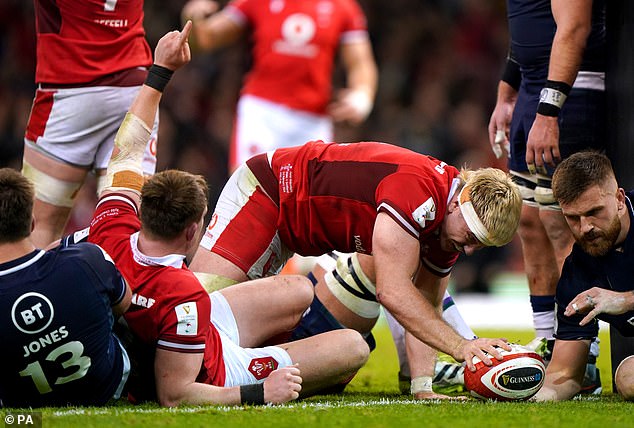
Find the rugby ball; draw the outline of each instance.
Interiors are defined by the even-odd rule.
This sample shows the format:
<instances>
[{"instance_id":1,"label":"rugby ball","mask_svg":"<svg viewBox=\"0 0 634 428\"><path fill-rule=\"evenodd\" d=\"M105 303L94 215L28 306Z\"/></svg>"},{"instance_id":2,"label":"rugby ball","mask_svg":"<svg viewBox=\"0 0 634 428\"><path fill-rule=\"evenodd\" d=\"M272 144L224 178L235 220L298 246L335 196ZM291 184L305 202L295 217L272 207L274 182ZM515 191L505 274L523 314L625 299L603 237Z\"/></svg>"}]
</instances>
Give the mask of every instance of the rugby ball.
<instances>
[{"instance_id":1,"label":"rugby ball","mask_svg":"<svg viewBox=\"0 0 634 428\"><path fill-rule=\"evenodd\" d=\"M476 369L474 373L465 367L464 376L465 386L472 396L484 400L509 401L519 401L528 399L538 392L543 384L545 372L545 366L541 357L532 350L517 344L510 344L512 351L502 350L503 360L492 358L493 366L487 366L477 357L472 358Z\"/></svg>"}]
</instances>

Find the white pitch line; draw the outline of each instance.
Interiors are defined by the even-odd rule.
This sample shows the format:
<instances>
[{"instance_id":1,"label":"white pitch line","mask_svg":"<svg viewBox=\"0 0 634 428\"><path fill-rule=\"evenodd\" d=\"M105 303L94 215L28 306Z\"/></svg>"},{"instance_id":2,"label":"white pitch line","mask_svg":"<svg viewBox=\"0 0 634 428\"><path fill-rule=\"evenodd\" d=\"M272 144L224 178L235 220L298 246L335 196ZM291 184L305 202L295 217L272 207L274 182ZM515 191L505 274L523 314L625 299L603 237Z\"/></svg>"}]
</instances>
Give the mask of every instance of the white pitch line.
<instances>
[{"instance_id":1,"label":"white pitch line","mask_svg":"<svg viewBox=\"0 0 634 428\"><path fill-rule=\"evenodd\" d=\"M242 411L246 409L241 406L198 406L194 407L172 408L152 408L148 409L138 408L113 407L101 409L72 409L55 411L51 414L55 416L90 415L104 415L111 414L115 415L124 414L134 414L181 413L185 414L208 411L209 410L229 412L234 411ZM257 408L288 409L307 409L314 408L318 409L331 408L344 408L377 406L398 405L418 405L428 403L436 403L447 402L444 400L412 400L390 399L386 399L352 402L299 402L287 403L280 405L271 405L261 406ZM451 402L462 403L465 401L457 400Z\"/></svg>"}]
</instances>

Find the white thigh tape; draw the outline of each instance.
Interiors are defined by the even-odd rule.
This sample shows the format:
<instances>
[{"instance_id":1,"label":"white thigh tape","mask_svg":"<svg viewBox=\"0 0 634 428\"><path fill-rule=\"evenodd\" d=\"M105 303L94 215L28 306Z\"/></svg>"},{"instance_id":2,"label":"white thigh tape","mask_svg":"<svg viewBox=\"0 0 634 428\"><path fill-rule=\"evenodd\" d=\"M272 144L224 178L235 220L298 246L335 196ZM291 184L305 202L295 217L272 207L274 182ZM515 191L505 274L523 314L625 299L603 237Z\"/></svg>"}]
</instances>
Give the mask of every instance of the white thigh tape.
<instances>
[{"instance_id":1,"label":"white thigh tape","mask_svg":"<svg viewBox=\"0 0 634 428\"><path fill-rule=\"evenodd\" d=\"M60 207L65 207L69 208L73 207L75 198L82 184L81 182L69 182L55 178L37 169L27 162L23 161L22 174L31 180L35 187L35 195L38 200Z\"/></svg>"},{"instance_id":2,"label":"white thigh tape","mask_svg":"<svg viewBox=\"0 0 634 428\"><path fill-rule=\"evenodd\" d=\"M329 289L338 300L351 311L364 318L372 319L378 317L380 310L380 306L376 299L376 287L367 277L363 272L358 261L357 255L355 252L351 257L343 256L339 257L336 268L326 273L325 277L325 281Z\"/></svg>"}]
</instances>

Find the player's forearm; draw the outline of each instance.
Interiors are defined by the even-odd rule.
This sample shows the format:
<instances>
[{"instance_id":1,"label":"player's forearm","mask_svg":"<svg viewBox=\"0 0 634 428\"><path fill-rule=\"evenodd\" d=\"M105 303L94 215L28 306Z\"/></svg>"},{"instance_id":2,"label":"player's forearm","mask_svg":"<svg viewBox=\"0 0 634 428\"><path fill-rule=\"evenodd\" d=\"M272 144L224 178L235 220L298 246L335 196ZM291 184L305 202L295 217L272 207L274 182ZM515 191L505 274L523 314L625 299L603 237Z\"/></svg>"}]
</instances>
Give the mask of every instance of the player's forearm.
<instances>
[{"instance_id":1,"label":"player's forearm","mask_svg":"<svg viewBox=\"0 0 634 428\"><path fill-rule=\"evenodd\" d=\"M431 347L453 356L455 352L466 340L457 334L440 316L435 309L410 282L409 287L393 285L389 287L395 291L388 290L377 292L377 298L403 326L409 332L418 339ZM381 287L377 285L377 291Z\"/></svg>"},{"instance_id":2,"label":"player's forearm","mask_svg":"<svg viewBox=\"0 0 634 428\"><path fill-rule=\"evenodd\" d=\"M220 387L196 382L181 386L170 385L163 388L157 387L160 406L172 407L184 404L195 405L215 404L226 405L237 405L241 403L240 387Z\"/></svg>"},{"instance_id":3,"label":"player's forearm","mask_svg":"<svg viewBox=\"0 0 634 428\"><path fill-rule=\"evenodd\" d=\"M208 17L195 19L192 31L194 46L198 49L204 51L213 51L232 44L236 42L244 32L243 27L234 22L231 18L221 11Z\"/></svg>"},{"instance_id":4,"label":"player's forearm","mask_svg":"<svg viewBox=\"0 0 634 428\"><path fill-rule=\"evenodd\" d=\"M504 103L510 103L514 105L517 99L518 93L510 84L505 81L501 80L498 85L497 98L497 104Z\"/></svg>"}]
</instances>

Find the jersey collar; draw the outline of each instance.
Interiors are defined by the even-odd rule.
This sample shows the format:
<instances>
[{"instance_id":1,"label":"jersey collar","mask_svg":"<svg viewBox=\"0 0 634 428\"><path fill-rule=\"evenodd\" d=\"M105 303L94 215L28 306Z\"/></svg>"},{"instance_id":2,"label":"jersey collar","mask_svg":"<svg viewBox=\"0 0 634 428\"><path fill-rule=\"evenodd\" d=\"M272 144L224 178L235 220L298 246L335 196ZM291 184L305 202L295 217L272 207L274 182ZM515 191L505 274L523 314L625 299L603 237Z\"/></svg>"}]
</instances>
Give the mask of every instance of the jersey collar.
<instances>
[{"instance_id":1,"label":"jersey collar","mask_svg":"<svg viewBox=\"0 0 634 428\"><path fill-rule=\"evenodd\" d=\"M143 254L138 248L138 241L139 231L130 236L130 244L132 251L134 260L141 265L150 266L170 266L178 269L182 268L185 259L185 255L177 254L171 254L160 257L153 257Z\"/></svg>"}]
</instances>

